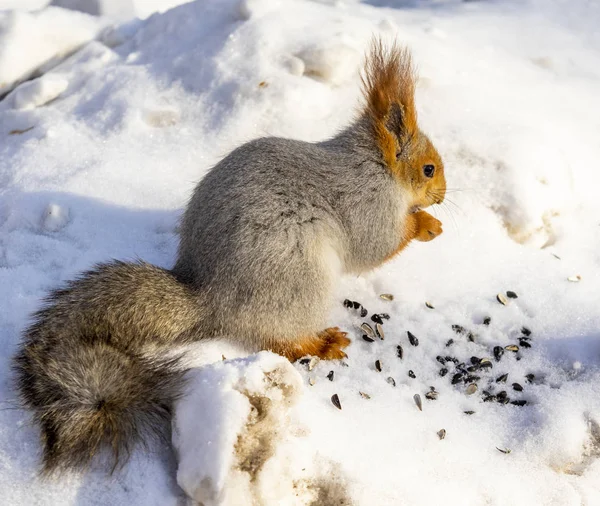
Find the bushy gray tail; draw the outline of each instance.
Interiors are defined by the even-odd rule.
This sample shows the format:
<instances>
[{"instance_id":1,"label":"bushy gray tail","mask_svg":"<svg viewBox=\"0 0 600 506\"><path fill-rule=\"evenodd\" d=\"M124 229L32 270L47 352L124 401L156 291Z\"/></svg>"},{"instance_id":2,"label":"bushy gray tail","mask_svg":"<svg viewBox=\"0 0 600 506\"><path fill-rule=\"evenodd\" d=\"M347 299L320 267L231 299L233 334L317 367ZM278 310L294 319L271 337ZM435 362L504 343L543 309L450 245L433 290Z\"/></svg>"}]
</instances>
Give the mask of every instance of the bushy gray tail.
<instances>
[{"instance_id":1,"label":"bushy gray tail","mask_svg":"<svg viewBox=\"0 0 600 506\"><path fill-rule=\"evenodd\" d=\"M56 342L51 346L31 342L23 348L15 359L18 385L24 404L33 410L35 419L41 427L44 445L43 470L45 474L70 468L86 468L97 451L108 448L112 449L113 471L119 462L127 459L133 446L139 442L145 444L152 438L165 439L169 434L172 403L181 393L184 372L177 364L178 358L159 359L129 354L104 343L88 343L84 341L74 346L64 346Z\"/></svg>"}]
</instances>

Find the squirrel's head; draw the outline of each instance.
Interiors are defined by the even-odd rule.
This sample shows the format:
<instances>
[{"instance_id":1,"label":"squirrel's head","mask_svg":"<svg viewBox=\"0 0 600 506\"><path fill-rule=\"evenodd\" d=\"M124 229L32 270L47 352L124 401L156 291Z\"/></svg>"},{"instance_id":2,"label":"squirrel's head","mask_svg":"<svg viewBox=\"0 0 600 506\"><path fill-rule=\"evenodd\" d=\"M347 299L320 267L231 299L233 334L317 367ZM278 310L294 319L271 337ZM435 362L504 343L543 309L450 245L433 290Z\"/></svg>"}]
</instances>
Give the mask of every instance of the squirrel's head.
<instances>
[{"instance_id":1,"label":"squirrel's head","mask_svg":"<svg viewBox=\"0 0 600 506\"><path fill-rule=\"evenodd\" d=\"M384 163L391 173L411 197L410 208L414 210L442 202L445 196L446 186L443 163L439 154L429 139L418 127L414 99L416 77L409 51L394 44L389 48L385 48L380 40L375 40L372 44L371 50L366 62L362 80L366 104L364 113Z\"/></svg>"}]
</instances>

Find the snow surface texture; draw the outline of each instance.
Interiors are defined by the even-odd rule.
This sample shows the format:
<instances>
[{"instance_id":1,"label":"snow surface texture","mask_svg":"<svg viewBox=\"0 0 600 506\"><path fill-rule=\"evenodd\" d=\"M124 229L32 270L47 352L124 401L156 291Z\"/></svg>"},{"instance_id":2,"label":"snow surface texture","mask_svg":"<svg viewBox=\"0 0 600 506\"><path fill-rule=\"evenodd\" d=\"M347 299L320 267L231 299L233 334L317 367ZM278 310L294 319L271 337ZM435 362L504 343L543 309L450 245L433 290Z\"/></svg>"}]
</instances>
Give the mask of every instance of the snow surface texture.
<instances>
[{"instance_id":1,"label":"snow surface texture","mask_svg":"<svg viewBox=\"0 0 600 506\"><path fill-rule=\"evenodd\" d=\"M165 267L172 265L177 244L176 223L196 181L233 147L260 135L277 135L312 141L330 137L352 119L359 99L358 69L373 32L411 46L421 74L416 95L421 123L444 157L449 189L446 204L434 212L444 221L445 233L430 244L414 244L400 257L365 277L341 279L329 323L347 329L353 339L345 363L294 364L304 386L294 405L272 411L281 439L264 465L256 492L269 505L297 479L297 504L418 505L441 504L600 505L600 254L599 145L600 131L600 40L598 3L552 0L457 2L205 0L182 5L165 13L113 27L112 21L54 7L37 12L0 13L0 82L6 91L34 75L43 80L22 83L0 102L0 291L1 323L0 498L8 505L183 504L186 498L176 482L177 462L167 447L136 452L120 474L109 477L99 469L49 482L37 479L40 445L27 413L17 408L8 368L21 332L46 291L100 260L141 258ZM193 373L194 381L224 379L218 391L193 393L225 410L247 408L244 380L274 364L274 358L251 358L237 362L224 343L203 356L202 363L220 362ZM470 366L470 356L492 357L493 370L480 372L479 391L467 396L465 382L451 385L455 365L436 361L449 355ZM223 445L213 468L202 467L204 455L185 455L193 470L212 477L224 476L234 468L223 463L236 457ZM384 341L365 342L357 325L384 311ZM531 330L531 348L505 353L500 362L493 360L492 347L518 344L523 325ZM188 445L200 444L215 427L198 407L198 428ZM482 401L484 389L529 402L524 407ZM224 441L248 429L242 414L216 435ZM341 304L346 297L369 309L366 319ZM519 295L503 307L495 294L511 290ZM425 399L432 385L439 394L437 400ZM409 344L407 330L419 338L419 346ZM259 397L275 394L267 381ZM331 395L338 394L342 410L331 404ZM462 325L468 332L457 335L451 325ZM422 398L423 412L415 406L414 394ZM379 298L382 293L395 294L392 302ZM493 381L508 372L506 385ZM57 34L41 44L42 33Z\"/></svg>"}]
</instances>

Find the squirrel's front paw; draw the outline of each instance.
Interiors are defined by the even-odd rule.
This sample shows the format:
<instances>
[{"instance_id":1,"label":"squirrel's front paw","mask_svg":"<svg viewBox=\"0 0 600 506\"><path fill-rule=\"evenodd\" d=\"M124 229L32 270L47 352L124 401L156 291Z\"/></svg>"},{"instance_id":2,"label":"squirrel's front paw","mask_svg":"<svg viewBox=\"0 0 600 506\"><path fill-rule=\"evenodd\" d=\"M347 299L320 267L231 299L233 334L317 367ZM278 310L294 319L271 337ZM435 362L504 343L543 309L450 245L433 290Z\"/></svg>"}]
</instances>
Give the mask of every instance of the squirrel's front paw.
<instances>
[{"instance_id":1,"label":"squirrel's front paw","mask_svg":"<svg viewBox=\"0 0 600 506\"><path fill-rule=\"evenodd\" d=\"M442 233L442 223L425 211L418 211L412 215L416 223L416 230L415 239L422 242L431 241Z\"/></svg>"}]
</instances>

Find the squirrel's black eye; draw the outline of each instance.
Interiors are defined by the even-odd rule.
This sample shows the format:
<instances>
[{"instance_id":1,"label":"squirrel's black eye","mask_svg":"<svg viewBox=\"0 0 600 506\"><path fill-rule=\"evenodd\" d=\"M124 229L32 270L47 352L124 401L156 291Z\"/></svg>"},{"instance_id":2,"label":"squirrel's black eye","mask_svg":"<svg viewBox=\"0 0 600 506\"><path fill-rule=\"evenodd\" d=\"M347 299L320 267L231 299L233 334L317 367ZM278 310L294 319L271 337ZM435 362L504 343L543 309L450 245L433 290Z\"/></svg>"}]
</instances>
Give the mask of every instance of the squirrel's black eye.
<instances>
[{"instance_id":1,"label":"squirrel's black eye","mask_svg":"<svg viewBox=\"0 0 600 506\"><path fill-rule=\"evenodd\" d=\"M435 172L435 166L430 164L428 164L423 166L423 172L425 176L429 178L433 177L433 176Z\"/></svg>"}]
</instances>

